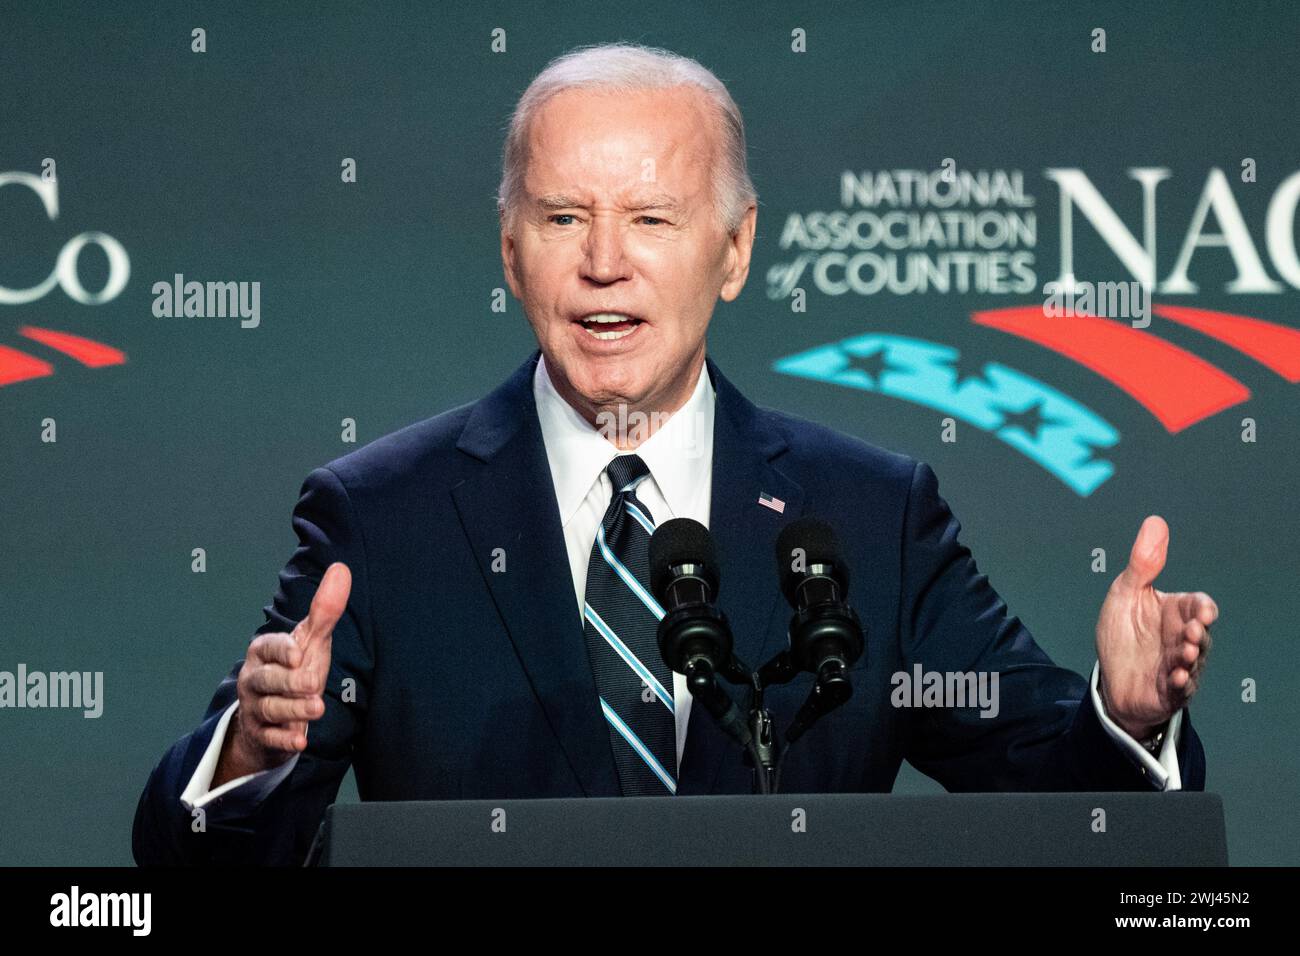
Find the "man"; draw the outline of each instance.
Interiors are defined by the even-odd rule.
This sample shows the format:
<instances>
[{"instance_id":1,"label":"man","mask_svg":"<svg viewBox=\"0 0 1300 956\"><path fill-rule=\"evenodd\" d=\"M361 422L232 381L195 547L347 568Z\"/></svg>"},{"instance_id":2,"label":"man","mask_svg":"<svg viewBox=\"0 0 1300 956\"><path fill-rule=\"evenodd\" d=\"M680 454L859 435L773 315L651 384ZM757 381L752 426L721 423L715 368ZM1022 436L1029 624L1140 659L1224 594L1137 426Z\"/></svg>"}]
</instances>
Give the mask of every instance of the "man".
<instances>
[{"instance_id":1,"label":"man","mask_svg":"<svg viewBox=\"0 0 1300 956\"><path fill-rule=\"evenodd\" d=\"M716 300L734 301L747 278L757 216L739 111L719 80L693 61L638 46L580 49L552 63L520 98L507 139L499 206L504 269L541 348L488 397L399 431L309 474L293 517L300 544L246 656L220 686L199 729L173 746L151 776L136 812L133 843L138 862L300 862L350 762L363 800L749 792L751 771L653 648L659 607L647 590L646 540L659 522L689 516L711 527L724 573L718 604L730 619L740 657L756 667L782 647L790 611L780 596L772 546L782 526L803 514L833 522L855 577L851 600L866 627L867 651L852 668L854 696L800 740L783 766L784 791L888 791L904 758L951 790L1201 788L1204 754L1184 708L1196 688L1217 609L1206 594L1164 594L1152 586L1165 561L1169 529L1150 516L1100 610L1092 682L1053 665L978 572L928 466L746 400L706 355L706 331ZM906 708L892 706L893 676L919 664L927 671L998 674L997 712L970 707ZM768 695L777 728L785 728L812 685L808 675Z\"/></svg>"}]
</instances>

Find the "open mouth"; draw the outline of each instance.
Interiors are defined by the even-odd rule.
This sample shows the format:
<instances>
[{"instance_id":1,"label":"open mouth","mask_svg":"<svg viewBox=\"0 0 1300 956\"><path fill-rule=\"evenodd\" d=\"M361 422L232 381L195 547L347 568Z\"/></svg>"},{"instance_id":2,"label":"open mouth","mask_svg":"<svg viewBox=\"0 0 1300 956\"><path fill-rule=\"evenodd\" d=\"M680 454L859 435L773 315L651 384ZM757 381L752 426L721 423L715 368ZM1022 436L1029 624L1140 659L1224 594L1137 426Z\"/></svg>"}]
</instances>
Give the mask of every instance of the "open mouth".
<instances>
[{"instance_id":1,"label":"open mouth","mask_svg":"<svg viewBox=\"0 0 1300 956\"><path fill-rule=\"evenodd\" d=\"M576 321L594 338L604 341L611 341L623 338L633 333L637 326L643 324L643 320L635 317L619 313L599 313L586 316Z\"/></svg>"}]
</instances>

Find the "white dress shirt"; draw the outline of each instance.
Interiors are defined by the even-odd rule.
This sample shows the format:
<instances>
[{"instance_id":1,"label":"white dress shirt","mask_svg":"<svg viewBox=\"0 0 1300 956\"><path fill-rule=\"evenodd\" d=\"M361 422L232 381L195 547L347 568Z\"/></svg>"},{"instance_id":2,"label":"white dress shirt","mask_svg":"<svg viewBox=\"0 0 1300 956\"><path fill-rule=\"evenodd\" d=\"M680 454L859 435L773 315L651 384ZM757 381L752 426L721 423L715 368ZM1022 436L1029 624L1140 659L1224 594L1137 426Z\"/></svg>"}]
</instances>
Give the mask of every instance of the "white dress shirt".
<instances>
[{"instance_id":1,"label":"white dress shirt","mask_svg":"<svg viewBox=\"0 0 1300 956\"><path fill-rule=\"evenodd\" d=\"M555 389L546 370L544 358L539 358L533 381L533 391L559 509L575 594L575 612L581 628L589 557L595 535L614 492L605 468L622 451L569 405ZM648 466L651 475L636 490L656 525L671 518L689 517L708 527L710 514L715 396L706 368L702 366L691 398L634 450ZM234 779L213 790L210 786L229 724L239 701L233 702L222 715L211 741L180 798L187 810L207 807L222 796L219 817L246 815L290 774L300 755L296 754L279 767ZM1106 732L1125 749L1159 790L1180 790L1181 782L1176 752L1184 712L1180 710L1170 719L1158 758L1152 755L1107 716L1098 692L1099 665L1094 666L1090 683L1092 703ZM683 675L673 672L677 759L679 773L692 701Z\"/></svg>"},{"instance_id":2,"label":"white dress shirt","mask_svg":"<svg viewBox=\"0 0 1300 956\"><path fill-rule=\"evenodd\" d=\"M540 357L534 379L534 391L565 538L575 591L578 622L582 625L588 564L596 533L613 496L612 483L604 470L613 458L624 453L573 409L556 391ZM648 466L651 475L637 487L636 496L646 505L656 526L671 518L691 518L708 527L711 493L714 392L704 364L690 399L634 450ZM683 674L673 672L673 691L678 769L682 756L692 700Z\"/></svg>"}]
</instances>

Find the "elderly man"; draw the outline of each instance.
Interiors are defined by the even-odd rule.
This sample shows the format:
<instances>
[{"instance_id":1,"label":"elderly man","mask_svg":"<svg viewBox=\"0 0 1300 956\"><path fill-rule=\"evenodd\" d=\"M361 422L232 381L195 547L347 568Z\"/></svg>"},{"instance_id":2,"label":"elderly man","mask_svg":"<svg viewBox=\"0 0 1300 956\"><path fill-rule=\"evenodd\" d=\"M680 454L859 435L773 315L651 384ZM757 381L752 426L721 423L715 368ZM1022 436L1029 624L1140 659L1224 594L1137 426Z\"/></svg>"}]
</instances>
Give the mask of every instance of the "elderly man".
<instances>
[{"instance_id":1,"label":"elderly man","mask_svg":"<svg viewBox=\"0 0 1300 956\"><path fill-rule=\"evenodd\" d=\"M172 746L150 778L135 817L133 848L138 862L300 862L350 763L363 800L748 793L752 776L741 755L657 654L653 634L663 610L649 591L646 541L659 522L689 516L712 529L724 574L718 604L731 621L739 657L756 666L782 648L788 617L771 554L779 531L799 515L819 515L834 523L855 576L852 601L866 628L867 650L850 671L856 693L799 741L783 768L786 791L889 791L904 758L951 790L1201 788L1204 756L1184 707L1194 692L1218 609L1206 594L1156 591L1169 540L1163 520L1149 516L1100 610L1092 681L1053 665L976 569L928 466L746 400L706 354L706 332L717 299L735 300L748 274L757 218L740 113L723 85L699 63L658 50L619 44L578 50L550 63L521 97L508 132L499 202L503 267L541 348L486 398L405 428L309 474L293 517L299 543L247 654L220 686L199 729ZM923 669L1000 676L997 707L896 707L892 675ZM808 674L768 694L778 728L787 725L812 685Z\"/></svg>"}]
</instances>

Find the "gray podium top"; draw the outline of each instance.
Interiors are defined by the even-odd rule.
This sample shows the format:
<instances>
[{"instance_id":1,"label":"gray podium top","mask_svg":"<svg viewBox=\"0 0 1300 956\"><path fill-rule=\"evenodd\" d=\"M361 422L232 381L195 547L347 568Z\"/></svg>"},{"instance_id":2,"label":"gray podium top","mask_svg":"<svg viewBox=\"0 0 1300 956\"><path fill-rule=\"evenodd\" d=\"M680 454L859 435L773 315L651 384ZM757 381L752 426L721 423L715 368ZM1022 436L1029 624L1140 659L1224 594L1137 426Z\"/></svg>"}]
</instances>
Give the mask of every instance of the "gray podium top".
<instances>
[{"instance_id":1,"label":"gray podium top","mask_svg":"<svg viewBox=\"0 0 1300 956\"><path fill-rule=\"evenodd\" d=\"M935 795L833 794L467 801L337 803L328 809L314 851L327 866L421 865L488 866L648 866L716 865L1001 866L1011 865L1116 866L1228 865L1222 805L1219 795L1203 793L996 793Z\"/></svg>"}]
</instances>

